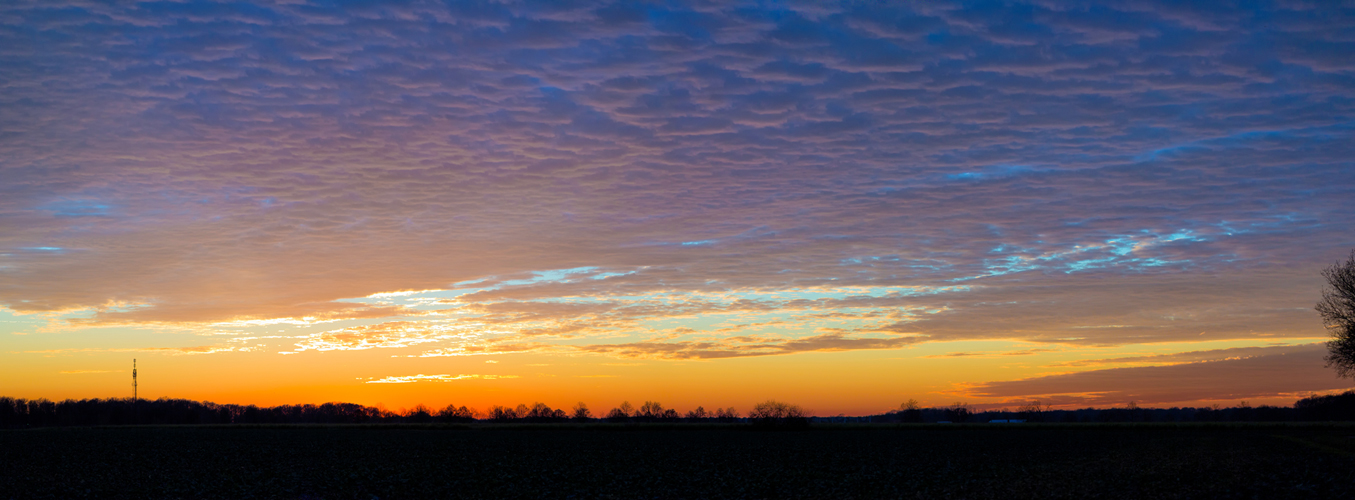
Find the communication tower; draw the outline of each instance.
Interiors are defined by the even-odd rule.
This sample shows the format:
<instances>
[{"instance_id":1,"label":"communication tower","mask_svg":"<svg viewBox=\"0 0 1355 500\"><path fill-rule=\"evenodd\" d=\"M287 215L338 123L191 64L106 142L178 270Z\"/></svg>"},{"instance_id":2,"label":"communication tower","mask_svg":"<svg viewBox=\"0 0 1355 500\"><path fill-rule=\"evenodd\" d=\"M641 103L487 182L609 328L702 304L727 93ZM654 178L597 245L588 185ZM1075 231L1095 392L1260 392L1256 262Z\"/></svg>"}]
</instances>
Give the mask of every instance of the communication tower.
<instances>
[{"instance_id":1,"label":"communication tower","mask_svg":"<svg viewBox=\"0 0 1355 500\"><path fill-rule=\"evenodd\" d=\"M137 387L137 376L136 361L134 358L133 363L133 371L132 375L133 377L134 397L134 401L138 400Z\"/></svg>"}]
</instances>

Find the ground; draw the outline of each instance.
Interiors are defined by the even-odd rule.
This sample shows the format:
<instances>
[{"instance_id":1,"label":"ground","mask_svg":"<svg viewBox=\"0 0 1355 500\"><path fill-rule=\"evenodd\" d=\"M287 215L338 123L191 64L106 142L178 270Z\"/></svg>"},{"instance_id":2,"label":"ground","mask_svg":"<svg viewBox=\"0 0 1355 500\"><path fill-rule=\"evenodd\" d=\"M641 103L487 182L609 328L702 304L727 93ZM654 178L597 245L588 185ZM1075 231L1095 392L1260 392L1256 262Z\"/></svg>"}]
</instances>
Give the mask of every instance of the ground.
<instances>
[{"instance_id":1,"label":"ground","mask_svg":"<svg viewBox=\"0 0 1355 500\"><path fill-rule=\"evenodd\" d=\"M59 428L0 431L0 498L304 498L313 499L430 498L960 498L1347 498L1355 481L1355 427L1340 424L1098 425L1000 425L820 426L798 431L760 431L738 426L537 425L536 426L242 426Z\"/></svg>"}]
</instances>

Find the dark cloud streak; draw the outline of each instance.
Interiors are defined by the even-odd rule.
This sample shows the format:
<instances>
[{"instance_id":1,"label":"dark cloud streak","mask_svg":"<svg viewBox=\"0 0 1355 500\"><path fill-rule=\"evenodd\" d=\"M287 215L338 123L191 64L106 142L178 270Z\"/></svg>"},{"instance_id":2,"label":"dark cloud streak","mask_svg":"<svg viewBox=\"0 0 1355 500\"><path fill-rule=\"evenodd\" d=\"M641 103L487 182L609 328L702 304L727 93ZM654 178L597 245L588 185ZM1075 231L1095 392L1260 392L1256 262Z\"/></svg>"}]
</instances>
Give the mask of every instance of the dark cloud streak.
<instances>
[{"instance_id":1,"label":"dark cloud streak","mask_svg":"<svg viewBox=\"0 0 1355 500\"><path fill-rule=\"evenodd\" d=\"M969 394L981 397L1004 398L1041 398L1066 404L1104 407L1134 401L1146 406L1205 400L1239 400L1261 398L1291 397L1303 392L1332 390L1348 388L1348 383L1323 367L1322 358L1326 349L1320 345L1268 348L1262 353L1224 359L1158 366L1104 369L1019 380L985 383L969 388Z\"/></svg>"}]
</instances>

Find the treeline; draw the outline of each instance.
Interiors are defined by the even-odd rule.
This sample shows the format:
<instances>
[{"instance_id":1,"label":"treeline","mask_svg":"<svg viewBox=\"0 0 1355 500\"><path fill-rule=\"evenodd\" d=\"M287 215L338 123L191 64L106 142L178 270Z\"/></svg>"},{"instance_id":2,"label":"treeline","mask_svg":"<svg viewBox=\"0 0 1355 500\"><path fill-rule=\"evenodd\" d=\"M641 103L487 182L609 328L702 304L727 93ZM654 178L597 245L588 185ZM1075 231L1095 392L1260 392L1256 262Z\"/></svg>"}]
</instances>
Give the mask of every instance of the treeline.
<instances>
[{"instance_id":1,"label":"treeline","mask_svg":"<svg viewBox=\"0 0 1355 500\"><path fill-rule=\"evenodd\" d=\"M814 421L834 422L913 423L984 423L998 421L1013 421L1061 423L1136 422L1292 422L1315 421L1355 421L1355 390L1336 395L1316 396L1300 399L1292 407L1262 406L1250 406L1244 402L1237 407L1196 407L1142 408L1132 403L1120 408L1089 408L1070 410L1056 410L1035 401L1012 410L974 410L964 403L957 403L943 408L921 408L913 401L902 404L898 410L865 417L817 417Z\"/></svg>"},{"instance_id":2,"label":"treeline","mask_svg":"<svg viewBox=\"0 0 1355 500\"><path fill-rule=\"evenodd\" d=\"M180 399L136 400L129 398L66 400L55 402L44 399L30 400L0 397L0 427L12 428L17 427L156 424L218 424L241 423L263 424L282 423L373 423L406 421L407 417L385 410L348 403L328 403L321 405L286 405L262 408L252 405L219 404Z\"/></svg>"},{"instance_id":3,"label":"treeline","mask_svg":"<svg viewBox=\"0 0 1355 500\"><path fill-rule=\"evenodd\" d=\"M0 397L0 428L108 425L225 424L362 424L385 423L552 423L575 422L645 423L747 423L758 426L801 426L816 422L929 423L980 423L1017 420L1029 422L1076 423L1115 422L1254 422L1355 421L1355 390L1343 394L1303 398L1290 407L1240 405L1236 407L1139 408L1132 403L1122 408L1055 410L1036 401L1013 410L977 411L962 403L940 408L922 408L914 401L902 404L898 410L865 417L811 417L799 406L769 400L756 405L745 416L733 407L709 411L701 407L682 413L649 400L636 409L628 401L597 416L582 402L568 410L552 408L542 403L513 407L493 406L483 412L464 406L449 405L438 410L419 405L402 413L349 403L333 403L260 407L252 405L219 404L180 399L135 400L129 398L50 401Z\"/></svg>"},{"instance_id":4,"label":"treeline","mask_svg":"<svg viewBox=\"0 0 1355 500\"><path fill-rule=\"evenodd\" d=\"M568 411L553 408L541 403L514 407L494 406L483 412L463 406L451 405L435 410L421 404L401 413L349 403L333 403L260 407L252 405L219 404L180 399L134 400L130 398L67 400L56 402L44 399L27 400L18 398L0 397L0 428L46 427L51 426L206 424L329 424L498 422L531 423L594 422L632 423L686 422L778 424L808 420L798 407L773 401L759 403L746 419L733 407L707 411L702 407L680 414L675 409L667 409L657 402L647 401L637 410L627 401L597 418L585 404L580 403Z\"/></svg>"}]
</instances>

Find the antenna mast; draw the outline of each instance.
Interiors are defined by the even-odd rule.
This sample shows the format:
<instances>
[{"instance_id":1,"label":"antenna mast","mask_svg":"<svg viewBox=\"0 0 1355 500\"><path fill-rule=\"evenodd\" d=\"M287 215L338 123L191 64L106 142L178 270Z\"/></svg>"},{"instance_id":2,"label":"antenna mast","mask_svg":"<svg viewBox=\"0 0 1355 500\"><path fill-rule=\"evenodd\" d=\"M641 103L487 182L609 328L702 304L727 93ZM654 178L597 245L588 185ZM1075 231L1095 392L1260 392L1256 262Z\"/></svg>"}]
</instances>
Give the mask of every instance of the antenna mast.
<instances>
[{"instance_id":1,"label":"antenna mast","mask_svg":"<svg viewBox=\"0 0 1355 500\"><path fill-rule=\"evenodd\" d=\"M136 360L134 357L133 362L133 370L132 374L133 378L134 398L132 408L132 424L139 424L139 419L138 404L139 396L137 392L137 377Z\"/></svg>"}]
</instances>

